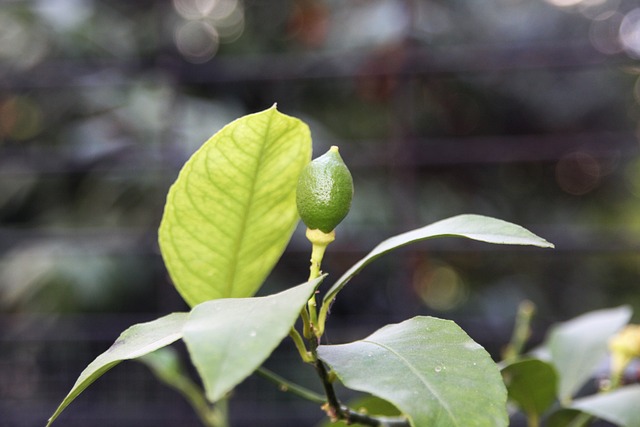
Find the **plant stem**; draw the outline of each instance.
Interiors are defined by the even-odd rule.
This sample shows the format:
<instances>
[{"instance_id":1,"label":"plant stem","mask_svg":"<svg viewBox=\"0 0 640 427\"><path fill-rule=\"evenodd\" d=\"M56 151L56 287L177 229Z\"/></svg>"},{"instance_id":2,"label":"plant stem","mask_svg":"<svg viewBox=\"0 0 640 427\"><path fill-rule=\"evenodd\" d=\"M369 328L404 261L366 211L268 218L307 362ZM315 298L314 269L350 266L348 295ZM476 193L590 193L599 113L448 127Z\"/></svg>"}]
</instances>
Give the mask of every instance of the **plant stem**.
<instances>
[{"instance_id":1,"label":"plant stem","mask_svg":"<svg viewBox=\"0 0 640 427\"><path fill-rule=\"evenodd\" d=\"M310 323L309 314L306 306L302 308L300 315L302 320L303 326L303 334L304 338L309 339L313 336L311 331L311 327Z\"/></svg>"},{"instance_id":2,"label":"plant stem","mask_svg":"<svg viewBox=\"0 0 640 427\"><path fill-rule=\"evenodd\" d=\"M339 408L336 420L340 419L346 421L351 424L356 423L367 426L390 427L411 427L406 419L399 417L376 417L354 411L346 406L341 404L336 396L332 385L328 380L323 382L327 396L331 396L334 406L327 402L327 398L321 395L289 381L264 367L260 367L256 372L264 378L278 385L281 391L289 392L312 402L324 405L326 411L330 407L335 407ZM328 378L328 374L326 368L322 362L318 360L316 363L316 369L320 369L324 376L323 378Z\"/></svg>"},{"instance_id":3,"label":"plant stem","mask_svg":"<svg viewBox=\"0 0 640 427\"><path fill-rule=\"evenodd\" d=\"M220 399L214 406L210 405L204 396L204 392L198 387L190 381L186 381L179 384L175 383L171 385L182 394L194 410L203 424L208 427L228 427L228 398Z\"/></svg>"},{"instance_id":4,"label":"plant stem","mask_svg":"<svg viewBox=\"0 0 640 427\"><path fill-rule=\"evenodd\" d=\"M373 416L355 411L340 402L335 392L333 385L329 379L329 375L326 366L319 358L315 363L316 370L321 379L327 398L327 403L322 407L333 422L340 420L344 420L347 424L352 424L356 423L364 426L379 427L410 427L408 420L402 417L387 417Z\"/></svg>"},{"instance_id":5,"label":"plant stem","mask_svg":"<svg viewBox=\"0 0 640 427\"><path fill-rule=\"evenodd\" d=\"M333 385L329 379L328 371L324 363L320 360L316 359L314 366L321 380L327 399L325 410L332 421L344 419L344 415L342 409L342 405L337 397Z\"/></svg>"},{"instance_id":6,"label":"plant stem","mask_svg":"<svg viewBox=\"0 0 640 427\"><path fill-rule=\"evenodd\" d=\"M325 233L320 230L307 228L306 235L307 239L312 243L312 249L310 270L309 281L315 279L320 276L320 269L322 260L327 246L335 240L335 230L329 233Z\"/></svg>"},{"instance_id":7,"label":"plant stem","mask_svg":"<svg viewBox=\"0 0 640 427\"><path fill-rule=\"evenodd\" d=\"M226 427L227 425L225 417L225 413L221 413L220 402L214 407L211 406L204 397L204 394L202 390L190 381L183 381L185 382L171 384L171 386L181 393L189 403L205 426L210 427Z\"/></svg>"},{"instance_id":8,"label":"plant stem","mask_svg":"<svg viewBox=\"0 0 640 427\"><path fill-rule=\"evenodd\" d=\"M316 243L312 241L312 251L310 269L309 281L313 280L319 277L321 273L320 267L327 245L322 243ZM308 310L310 323L313 327L317 324L317 320L316 297L314 293L308 302Z\"/></svg>"},{"instance_id":9,"label":"plant stem","mask_svg":"<svg viewBox=\"0 0 640 427\"><path fill-rule=\"evenodd\" d=\"M226 397L221 399L220 399L212 409L210 409L209 418L211 421L211 426L216 427L229 427L228 408L228 398Z\"/></svg>"},{"instance_id":10,"label":"plant stem","mask_svg":"<svg viewBox=\"0 0 640 427\"><path fill-rule=\"evenodd\" d=\"M299 385L292 383L271 371L261 366L256 372L266 379L278 385L281 391L289 392L307 400L320 404L325 404L326 400L324 396L307 389Z\"/></svg>"},{"instance_id":11,"label":"plant stem","mask_svg":"<svg viewBox=\"0 0 640 427\"><path fill-rule=\"evenodd\" d=\"M324 332L326 320L330 307L333 301L324 301L321 307L317 321L316 332L319 336L323 336Z\"/></svg>"},{"instance_id":12,"label":"plant stem","mask_svg":"<svg viewBox=\"0 0 640 427\"><path fill-rule=\"evenodd\" d=\"M309 281L314 279L320 276L320 269L322 260L328 244L320 243L316 243L312 242L312 251L310 269Z\"/></svg>"},{"instance_id":13,"label":"plant stem","mask_svg":"<svg viewBox=\"0 0 640 427\"><path fill-rule=\"evenodd\" d=\"M320 230L307 228L306 235L307 239L312 243L312 251L310 263L310 270L309 281L313 280L319 277L321 273L321 265L324 254L328 245L335 240L335 230L329 233L325 233ZM319 339L321 335L317 330L318 321L316 297L315 293L309 300L307 304L309 328L309 337L305 333L305 337L310 338L314 335Z\"/></svg>"},{"instance_id":14,"label":"plant stem","mask_svg":"<svg viewBox=\"0 0 640 427\"><path fill-rule=\"evenodd\" d=\"M524 300L519 306L511 339L503 353L503 359L508 360L516 358L521 354L524 347L531 334L531 321L535 311L535 306L530 300Z\"/></svg>"},{"instance_id":15,"label":"plant stem","mask_svg":"<svg viewBox=\"0 0 640 427\"><path fill-rule=\"evenodd\" d=\"M182 366L180 360L172 350L165 348L144 356L139 360L147 366L159 381L181 394L192 408L204 426L209 427L228 427L227 398L220 399L215 405L211 405L206 399L204 390L187 375Z\"/></svg>"},{"instance_id":16,"label":"plant stem","mask_svg":"<svg viewBox=\"0 0 640 427\"><path fill-rule=\"evenodd\" d=\"M343 420L348 424L358 424L374 427L410 427L408 420L402 417L376 417L354 411L339 401L329 375L326 365L317 356L316 350L324 331L324 327L329 308L330 302L326 302L322 305L319 319L317 315L316 297L315 293L308 301L307 310L303 309L301 315L303 322L303 333L309 344L309 352L301 341L300 335L293 328L290 334L296 343L303 360L313 363L317 373L321 380L326 395L326 399L316 396L316 403L323 403L322 407L332 421ZM320 230L307 229L306 236L312 244L312 249L309 281L318 278L321 273L321 263L327 246L335 240L335 231L326 234ZM262 375L277 383L285 390L290 389L298 395L300 391L298 386L285 383L283 379L270 372L266 375L259 370ZM305 390L308 400L314 400L314 396L310 399ZM308 358L304 356L301 347Z\"/></svg>"},{"instance_id":17,"label":"plant stem","mask_svg":"<svg viewBox=\"0 0 640 427\"><path fill-rule=\"evenodd\" d=\"M308 352L303 340L298 331L293 326L288 334L293 340L298 351L303 361L307 363L313 363L314 360L312 354Z\"/></svg>"}]
</instances>

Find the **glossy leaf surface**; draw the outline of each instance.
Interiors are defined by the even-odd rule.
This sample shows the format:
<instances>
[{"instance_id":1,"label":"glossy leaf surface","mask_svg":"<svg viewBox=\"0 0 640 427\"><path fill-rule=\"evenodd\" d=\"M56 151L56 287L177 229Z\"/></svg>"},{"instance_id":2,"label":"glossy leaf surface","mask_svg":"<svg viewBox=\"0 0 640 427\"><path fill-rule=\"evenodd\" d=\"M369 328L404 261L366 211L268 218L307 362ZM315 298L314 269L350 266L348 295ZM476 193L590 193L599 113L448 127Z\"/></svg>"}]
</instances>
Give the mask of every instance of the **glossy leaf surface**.
<instances>
[{"instance_id":1,"label":"glossy leaf surface","mask_svg":"<svg viewBox=\"0 0 640 427\"><path fill-rule=\"evenodd\" d=\"M122 361L140 357L172 343L182 337L182 327L187 318L188 313L173 313L150 322L134 325L123 332L110 348L99 356L85 368L70 391L51 418L47 426L51 424L60 413L84 390L107 371Z\"/></svg>"},{"instance_id":2,"label":"glossy leaf surface","mask_svg":"<svg viewBox=\"0 0 640 427\"><path fill-rule=\"evenodd\" d=\"M401 323L385 326L363 340L341 345L323 345L318 348L318 356L329 365L346 387L372 394L388 401L409 417L414 427L447 426L506 426L508 422L506 408L507 393L498 368L486 351L453 322L430 317L416 317Z\"/></svg>"},{"instance_id":3,"label":"glossy leaf surface","mask_svg":"<svg viewBox=\"0 0 640 427\"><path fill-rule=\"evenodd\" d=\"M298 221L295 199L295 190L299 174L311 157L311 140L308 126L298 119L281 114L273 107L262 112L243 117L229 124L213 136L187 161L169 192L159 232L159 243L166 266L176 287L186 302L192 306L210 299L251 296L257 291L282 254Z\"/></svg>"},{"instance_id":4,"label":"glossy leaf surface","mask_svg":"<svg viewBox=\"0 0 640 427\"><path fill-rule=\"evenodd\" d=\"M234 387L256 370L288 334L302 309L322 279L322 277L271 296L247 298L232 298L209 301L194 307L184 327L184 339L193 362L203 381L208 399L212 402L219 400Z\"/></svg>"},{"instance_id":5,"label":"glossy leaf surface","mask_svg":"<svg viewBox=\"0 0 640 427\"><path fill-rule=\"evenodd\" d=\"M479 215L465 214L446 219L390 238L382 242L365 257L359 261L342 276L336 282L324 297L324 301L331 301L347 282L368 264L382 255L399 247L422 240L438 237L450 236L455 237L462 237L485 242L499 244L522 245L530 245L542 247L554 247L552 244L518 225L494 218Z\"/></svg>"}]
</instances>

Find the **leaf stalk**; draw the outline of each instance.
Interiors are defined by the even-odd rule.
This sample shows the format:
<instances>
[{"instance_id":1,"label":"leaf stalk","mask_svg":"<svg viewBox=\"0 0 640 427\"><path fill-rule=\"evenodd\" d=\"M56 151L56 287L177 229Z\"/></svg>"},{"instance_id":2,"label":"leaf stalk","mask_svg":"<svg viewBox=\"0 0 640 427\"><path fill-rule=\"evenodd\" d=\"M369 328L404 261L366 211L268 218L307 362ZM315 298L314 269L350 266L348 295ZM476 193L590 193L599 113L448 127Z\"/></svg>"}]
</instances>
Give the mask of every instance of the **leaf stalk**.
<instances>
[{"instance_id":1,"label":"leaf stalk","mask_svg":"<svg viewBox=\"0 0 640 427\"><path fill-rule=\"evenodd\" d=\"M313 355L309 352L306 347L302 338L297 330L293 326L288 334L293 340L296 347L303 361L307 363L313 363L314 361Z\"/></svg>"},{"instance_id":2,"label":"leaf stalk","mask_svg":"<svg viewBox=\"0 0 640 427\"><path fill-rule=\"evenodd\" d=\"M280 390L285 392L289 392L312 402L319 404L325 404L326 400L324 396L307 389L297 384L291 382L264 367L260 367L256 372L264 378L278 385Z\"/></svg>"}]
</instances>

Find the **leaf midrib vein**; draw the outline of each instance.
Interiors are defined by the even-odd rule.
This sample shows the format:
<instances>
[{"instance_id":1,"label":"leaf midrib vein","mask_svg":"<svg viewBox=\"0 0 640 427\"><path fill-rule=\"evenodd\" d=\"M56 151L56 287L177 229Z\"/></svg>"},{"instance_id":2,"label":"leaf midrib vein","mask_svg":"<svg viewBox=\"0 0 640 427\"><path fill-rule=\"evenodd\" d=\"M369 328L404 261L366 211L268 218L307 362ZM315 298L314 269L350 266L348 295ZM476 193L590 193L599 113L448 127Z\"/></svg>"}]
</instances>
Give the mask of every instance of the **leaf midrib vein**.
<instances>
[{"instance_id":1,"label":"leaf midrib vein","mask_svg":"<svg viewBox=\"0 0 640 427\"><path fill-rule=\"evenodd\" d=\"M246 235L248 220L255 196L255 190L257 182L257 177L260 171L264 166L265 151L269 139L278 140L286 133L291 131L291 127L287 126L284 132L277 136L269 137L271 131L273 119L273 112L268 119L260 147L260 151L256 157L257 161L256 166L251 177L251 184L249 190L249 197L246 203L246 208L242 214L241 224L237 241L232 256L229 273L229 277L227 287L227 295L232 296L240 255L240 251ZM236 138L232 137L232 142L237 146L238 144ZM258 134L253 127L248 124L246 125Z\"/></svg>"},{"instance_id":2,"label":"leaf midrib vein","mask_svg":"<svg viewBox=\"0 0 640 427\"><path fill-rule=\"evenodd\" d=\"M432 387L428 382L421 374L418 370L414 368L412 364L405 358L390 347L378 342L366 340L362 340L363 343L367 343L376 346L378 346L389 352L398 358L401 362L404 365L412 372L429 391L440 403L441 405L446 411L450 418L453 423L457 426L459 425L456 420L448 405L444 400Z\"/></svg>"}]
</instances>

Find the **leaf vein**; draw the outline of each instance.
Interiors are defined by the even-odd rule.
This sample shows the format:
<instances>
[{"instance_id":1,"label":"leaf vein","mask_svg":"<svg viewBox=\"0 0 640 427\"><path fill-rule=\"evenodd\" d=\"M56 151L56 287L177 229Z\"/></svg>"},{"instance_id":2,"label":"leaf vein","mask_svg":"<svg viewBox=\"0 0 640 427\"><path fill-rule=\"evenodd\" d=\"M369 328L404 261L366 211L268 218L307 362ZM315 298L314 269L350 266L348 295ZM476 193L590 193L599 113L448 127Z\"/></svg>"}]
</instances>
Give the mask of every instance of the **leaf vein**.
<instances>
[{"instance_id":1,"label":"leaf vein","mask_svg":"<svg viewBox=\"0 0 640 427\"><path fill-rule=\"evenodd\" d=\"M420 381L431 394L438 400L449 416L451 420L455 425L459 425L450 408L446 402L434 389L424 377L421 372L414 367L409 361L390 347L378 342L366 340L361 341L375 346L378 346L389 352L398 358L402 364L406 366Z\"/></svg>"}]
</instances>

